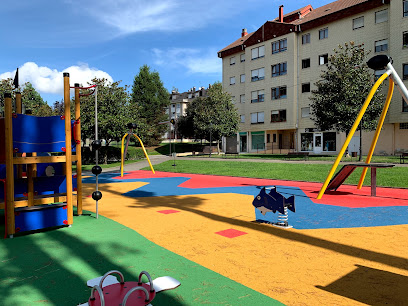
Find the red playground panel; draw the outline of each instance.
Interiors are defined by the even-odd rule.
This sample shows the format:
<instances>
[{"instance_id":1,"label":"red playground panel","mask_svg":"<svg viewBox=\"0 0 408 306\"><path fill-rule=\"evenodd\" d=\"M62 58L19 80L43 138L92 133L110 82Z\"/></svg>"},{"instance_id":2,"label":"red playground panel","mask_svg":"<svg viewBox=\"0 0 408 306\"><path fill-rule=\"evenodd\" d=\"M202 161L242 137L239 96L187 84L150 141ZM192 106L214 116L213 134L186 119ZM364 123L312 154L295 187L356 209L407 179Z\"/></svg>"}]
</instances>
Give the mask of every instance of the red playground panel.
<instances>
[{"instance_id":1,"label":"red playground panel","mask_svg":"<svg viewBox=\"0 0 408 306\"><path fill-rule=\"evenodd\" d=\"M228 238L234 238L247 234L246 232L241 231L233 229L229 229L221 231L214 233Z\"/></svg>"},{"instance_id":2,"label":"red playground panel","mask_svg":"<svg viewBox=\"0 0 408 306\"><path fill-rule=\"evenodd\" d=\"M158 213L167 214L177 213L181 211L176 210L168 209L170 210L165 210L157 211Z\"/></svg>"},{"instance_id":3,"label":"red playground panel","mask_svg":"<svg viewBox=\"0 0 408 306\"><path fill-rule=\"evenodd\" d=\"M133 292L129 295L127 300L126 305L140 306L147 305L155 298L156 293L154 290L150 291L151 287L149 284L134 282L124 282L110 285L103 288L103 294L105 305L121 305L127 293L132 289L139 286L145 288L148 292L148 298L147 300L145 292L141 290L137 290ZM89 298L88 302L89 306L98 306L102 305L100 296L98 291L95 291L94 299Z\"/></svg>"}]
</instances>

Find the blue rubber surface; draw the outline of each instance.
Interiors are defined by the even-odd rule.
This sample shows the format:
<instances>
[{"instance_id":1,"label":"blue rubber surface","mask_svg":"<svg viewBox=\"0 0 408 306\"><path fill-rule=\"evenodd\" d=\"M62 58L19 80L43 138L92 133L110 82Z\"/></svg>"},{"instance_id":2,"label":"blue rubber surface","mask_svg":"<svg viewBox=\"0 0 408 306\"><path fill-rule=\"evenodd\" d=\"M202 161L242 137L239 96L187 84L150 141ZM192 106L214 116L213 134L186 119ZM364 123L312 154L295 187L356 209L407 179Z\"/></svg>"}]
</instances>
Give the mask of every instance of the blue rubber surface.
<instances>
[{"instance_id":1,"label":"blue rubber surface","mask_svg":"<svg viewBox=\"0 0 408 306\"><path fill-rule=\"evenodd\" d=\"M352 208L320 204L315 203L300 189L295 187L277 186L277 191L287 198L293 194L295 197L296 213L289 211L289 224L298 229L346 228L359 227L385 226L390 225L408 224L408 206L382 207ZM142 182L147 182L148 184L122 195L132 197L153 197L210 194L232 193L256 196L263 186L226 187L216 188L189 188L179 187L179 185L190 179L185 177L178 177L131 179L112 179L119 174L100 174L98 183ZM92 184L96 182L94 177L84 178L82 182ZM265 214L268 218L277 219L277 214L269 213ZM250 205L253 209L252 200L247 203L240 203L237 205ZM254 212L254 220L257 219Z\"/></svg>"}]
</instances>

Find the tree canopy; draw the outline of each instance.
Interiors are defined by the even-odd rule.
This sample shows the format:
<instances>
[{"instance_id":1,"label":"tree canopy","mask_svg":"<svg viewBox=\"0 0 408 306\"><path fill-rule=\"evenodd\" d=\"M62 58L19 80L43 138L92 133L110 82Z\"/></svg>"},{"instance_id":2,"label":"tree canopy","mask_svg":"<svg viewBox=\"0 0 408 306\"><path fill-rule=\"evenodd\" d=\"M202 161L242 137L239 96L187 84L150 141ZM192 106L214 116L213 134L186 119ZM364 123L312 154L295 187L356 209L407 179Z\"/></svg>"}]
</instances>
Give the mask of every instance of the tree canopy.
<instances>
[{"instance_id":1,"label":"tree canopy","mask_svg":"<svg viewBox=\"0 0 408 306\"><path fill-rule=\"evenodd\" d=\"M180 134L184 137L193 137L198 139L203 138L209 140L211 132L211 138L218 141L224 136L228 137L234 135L238 130L239 120L239 116L232 102L231 95L222 89L222 83L216 82L207 90L207 97L194 99L187 107L186 111L186 115L180 118L177 123L177 127Z\"/></svg>"},{"instance_id":2,"label":"tree canopy","mask_svg":"<svg viewBox=\"0 0 408 306\"><path fill-rule=\"evenodd\" d=\"M9 92L12 94L13 104L15 100L15 93L20 89L21 95L22 103L25 109L32 111L32 115L39 116L51 116L53 112L51 107L45 102L39 93L35 89L30 82L27 82L23 85L17 89L15 89L13 83L13 79L10 78L1 80L0 85L0 114L4 109L4 93Z\"/></svg>"},{"instance_id":3,"label":"tree canopy","mask_svg":"<svg viewBox=\"0 0 408 306\"><path fill-rule=\"evenodd\" d=\"M158 72L150 70L149 66L144 65L139 69L139 74L135 76L133 84L130 103L131 107L128 111L132 113L133 118L137 121L138 127L137 133L144 143L148 145L154 145L160 143L162 137L166 130L167 126L159 123L168 120L168 116L165 112L165 108L169 105L169 93L165 88L161 80Z\"/></svg>"},{"instance_id":4,"label":"tree canopy","mask_svg":"<svg viewBox=\"0 0 408 306\"><path fill-rule=\"evenodd\" d=\"M311 102L311 109L312 119L321 130L329 130L333 129L343 132L349 132L373 84L373 73L368 67L365 62L370 51L365 51L364 45L356 45L351 42L338 47L328 59L327 69L322 72L320 80L315 83L317 89L312 91ZM375 130L378 118L381 113L384 96L381 91L381 86L374 96L363 117L362 124L363 129L368 130Z\"/></svg>"},{"instance_id":5,"label":"tree canopy","mask_svg":"<svg viewBox=\"0 0 408 306\"><path fill-rule=\"evenodd\" d=\"M98 139L106 139L107 145L114 140L118 141L127 132L126 124L133 119L129 117L128 111L129 103L127 88L119 86L120 81L112 83L105 79L94 78L89 84L89 86L96 84L97 86L98 118ZM95 139L95 95L81 96L81 138L84 139L88 138Z\"/></svg>"}]
</instances>

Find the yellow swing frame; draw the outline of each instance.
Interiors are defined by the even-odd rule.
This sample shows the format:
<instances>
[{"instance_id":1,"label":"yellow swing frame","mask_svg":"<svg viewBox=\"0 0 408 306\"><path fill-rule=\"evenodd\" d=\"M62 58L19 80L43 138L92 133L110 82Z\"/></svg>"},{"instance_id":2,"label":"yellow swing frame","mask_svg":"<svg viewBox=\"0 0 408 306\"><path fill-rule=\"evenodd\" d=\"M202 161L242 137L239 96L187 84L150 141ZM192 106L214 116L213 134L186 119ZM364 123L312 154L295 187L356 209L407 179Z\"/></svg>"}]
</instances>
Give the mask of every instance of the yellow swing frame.
<instances>
[{"instance_id":1,"label":"yellow swing frame","mask_svg":"<svg viewBox=\"0 0 408 306\"><path fill-rule=\"evenodd\" d=\"M391 63L391 58L388 58L388 62L386 65L387 70L375 83L368 95L341 149L317 197L317 199L321 199L326 190L329 183L335 172L337 167L349 144L365 112L375 93L382 82L389 77L389 85L387 97L380 117L377 126L365 163L369 165L376 145L390 104L394 89L394 81L396 82L406 102L408 101L408 91L393 67ZM356 189L361 189L367 172L368 168L364 167L358 184Z\"/></svg>"}]
</instances>

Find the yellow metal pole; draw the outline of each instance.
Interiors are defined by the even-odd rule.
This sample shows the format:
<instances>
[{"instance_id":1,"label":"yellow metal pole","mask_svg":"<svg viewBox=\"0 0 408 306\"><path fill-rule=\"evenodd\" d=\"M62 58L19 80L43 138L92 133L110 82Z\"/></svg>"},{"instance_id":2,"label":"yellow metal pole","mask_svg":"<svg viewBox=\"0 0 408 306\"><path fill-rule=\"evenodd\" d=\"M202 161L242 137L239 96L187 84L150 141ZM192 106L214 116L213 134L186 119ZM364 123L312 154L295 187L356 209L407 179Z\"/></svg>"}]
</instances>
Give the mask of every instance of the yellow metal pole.
<instances>
[{"instance_id":1,"label":"yellow metal pole","mask_svg":"<svg viewBox=\"0 0 408 306\"><path fill-rule=\"evenodd\" d=\"M372 156L377 142L384 122L392 97L394 88L394 82L390 77L389 81L389 85L387 97L384 105L383 110L379 119L374 137L373 138L372 143L365 162L368 165L371 161ZM364 167L359 182L357 186L357 189L361 189L368 169L367 167Z\"/></svg>"},{"instance_id":2,"label":"yellow metal pole","mask_svg":"<svg viewBox=\"0 0 408 306\"><path fill-rule=\"evenodd\" d=\"M352 138L370 102L376 91L382 82L388 77L388 73L386 72L378 79L372 88L363 105L345 141L331 169L316 199L321 199L336 169Z\"/></svg>"},{"instance_id":3,"label":"yellow metal pole","mask_svg":"<svg viewBox=\"0 0 408 306\"><path fill-rule=\"evenodd\" d=\"M149 158L144 146L142 141L141 140L136 134L133 134L139 141L141 145L145 155L147 159L150 166L151 170L153 173L154 175L155 173L155 172Z\"/></svg>"},{"instance_id":4,"label":"yellow metal pole","mask_svg":"<svg viewBox=\"0 0 408 306\"><path fill-rule=\"evenodd\" d=\"M6 167L6 188L7 198L5 202L5 209L7 216L6 220L7 224L6 235L11 235L11 236L15 233L14 194L14 174L13 151L13 143L12 120L12 104L11 93L4 93L5 103L4 107L5 115L5 145Z\"/></svg>"},{"instance_id":5,"label":"yellow metal pole","mask_svg":"<svg viewBox=\"0 0 408 306\"><path fill-rule=\"evenodd\" d=\"M124 151L124 141L126 137L129 134L127 133L123 136L121 144L121 177L123 177L124 167L124 158L125 160Z\"/></svg>"},{"instance_id":6,"label":"yellow metal pole","mask_svg":"<svg viewBox=\"0 0 408 306\"><path fill-rule=\"evenodd\" d=\"M70 98L70 92L69 73L63 73L64 83L64 105L65 127L65 145L66 153L65 151L66 161L66 166L65 168L67 196L67 204L68 212L67 210L68 218L68 225L73 225L73 197L72 174L72 162L71 139L71 127Z\"/></svg>"},{"instance_id":7,"label":"yellow metal pole","mask_svg":"<svg viewBox=\"0 0 408 306\"><path fill-rule=\"evenodd\" d=\"M82 215L83 210L82 205L82 170L81 147L81 133L80 110L80 105L79 84L77 83L73 86L75 86L75 118L76 122L75 126L76 142L76 154L77 160L76 164L77 186L77 215Z\"/></svg>"}]
</instances>

